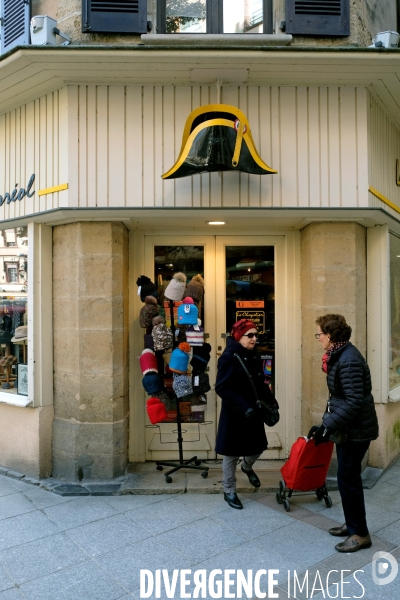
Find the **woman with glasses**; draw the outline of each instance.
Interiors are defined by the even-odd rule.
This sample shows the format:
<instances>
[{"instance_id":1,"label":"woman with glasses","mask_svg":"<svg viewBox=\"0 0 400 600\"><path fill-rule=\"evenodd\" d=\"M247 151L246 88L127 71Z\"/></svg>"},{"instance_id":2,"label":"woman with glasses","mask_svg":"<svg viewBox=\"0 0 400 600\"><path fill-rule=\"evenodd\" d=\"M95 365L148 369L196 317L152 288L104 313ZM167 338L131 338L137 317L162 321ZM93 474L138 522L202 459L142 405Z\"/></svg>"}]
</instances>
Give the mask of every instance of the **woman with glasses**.
<instances>
[{"instance_id":1,"label":"woman with glasses","mask_svg":"<svg viewBox=\"0 0 400 600\"><path fill-rule=\"evenodd\" d=\"M354 552L372 545L366 521L365 505L361 475L361 464L372 440L378 438L378 424L373 397L371 393L371 378L368 365L358 349L349 342L352 330L342 315L328 314L317 319L318 331L315 336L325 352L322 358L322 370L327 376L329 395L327 410L324 415L322 424L315 434L315 445L329 441L330 436L335 440L338 463L337 479L343 507L345 522L342 526L330 528L329 533L334 536L347 536L347 539L334 546L338 552Z\"/></svg>"},{"instance_id":2,"label":"woman with glasses","mask_svg":"<svg viewBox=\"0 0 400 600\"><path fill-rule=\"evenodd\" d=\"M243 509L242 504L236 493L236 469L239 457L243 457L241 469L247 476L251 484L255 487L260 487L260 480L253 470L253 465L268 445L264 424L252 385L246 370L254 383L259 397L269 398L277 404L273 397L264 377L261 359L254 349L257 339L257 327L251 320L242 319L233 325L231 336L227 340L227 346L218 361L217 379L215 388L222 401L216 444L216 452L223 456L223 476L224 498L230 507L237 509Z\"/></svg>"}]
</instances>

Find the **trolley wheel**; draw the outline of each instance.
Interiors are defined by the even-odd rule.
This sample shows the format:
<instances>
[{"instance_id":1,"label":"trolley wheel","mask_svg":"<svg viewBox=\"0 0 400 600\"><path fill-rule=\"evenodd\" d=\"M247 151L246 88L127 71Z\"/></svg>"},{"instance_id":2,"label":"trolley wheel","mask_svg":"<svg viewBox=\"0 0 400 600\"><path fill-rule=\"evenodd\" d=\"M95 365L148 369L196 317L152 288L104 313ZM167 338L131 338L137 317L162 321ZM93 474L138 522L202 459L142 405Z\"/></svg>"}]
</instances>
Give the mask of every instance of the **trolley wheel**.
<instances>
[{"instance_id":1,"label":"trolley wheel","mask_svg":"<svg viewBox=\"0 0 400 600\"><path fill-rule=\"evenodd\" d=\"M165 481L166 479L166 483L170 483L172 482L172 478L170 476L166 476Z\"/></svg>"},{"instance_id":2,"label":"trolley wheel","mask_svg":"<svg viewBox=\"0 0 400 600\"><path fill-rule=\"evenodd\" d=\"M163 466L161 465L157 465L156 468L158 471L162 471L163 470Z\"/></svg>"},{"instance_id":3,"label":"trolley wheel","mask_svg":"<svg viewBox=\"0 0 400 600\"><path fill-rule=\"evenodd\" d=\"M200 460L196 460L195 463L196 466L200 466L201 465L201 461Z\"/></svg>"},{"instance_id":4,"label":"trolley wheel","mask_svg":"<svg viewBox=\"0 0 400 600\"><path fill-rule=\"evenodd\" d=\"M286 512L289 512L290 510L290 504L288 500L286 499L284 499L283 502L284 508Z\"/></svg>"},{"instance_id":5,"label":"trolley wheel","mask_svg":"<svg viewBox=\"0 0 400 600\"><path fill-rule=\"evenodd\" d=\"M208 476L208 471L203 471L201 474L201 475L203 478L207 478Z\"/></svg>"},{"instance_id":6,"label":"trolley wheel","mask_svg":"<svg viewBox=\"0 0 400 600\"><path fill-rule=\"evenodd\" d=\"M331 508L332 506L332 500L330 496L328 495L324 497L324 500L327 508Z\"/></svg>"},{"instance_id":7,"label":"trolley wheel","mask_svg":"<svg viewBox=\"0 0 400 600\"><path fill-rule=\"evenodd\" d=\"M282 504L283 501L282 500L281 496L279 492L276 492L276 500L278 504Z\"/></svg>"}]
</instances>

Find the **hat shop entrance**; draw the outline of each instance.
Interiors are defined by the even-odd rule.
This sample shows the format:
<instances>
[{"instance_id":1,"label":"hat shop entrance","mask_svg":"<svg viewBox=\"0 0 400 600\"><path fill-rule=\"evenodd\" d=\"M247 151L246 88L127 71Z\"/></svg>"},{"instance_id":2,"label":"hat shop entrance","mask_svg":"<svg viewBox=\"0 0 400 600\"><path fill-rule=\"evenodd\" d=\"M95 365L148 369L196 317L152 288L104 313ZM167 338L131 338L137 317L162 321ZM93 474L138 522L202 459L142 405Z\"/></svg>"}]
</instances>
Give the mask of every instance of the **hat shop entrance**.
<instances>
[{"instance_id":1,"label":"hat shop entrance","mask_svg":"<svg viewBox=\"0 0 400 600\"><path fill-rule=\"evenodd\" d=\"M203 459L215 458L215 439L221 403L214 390L218 358L225 348L227 335L236 319L245 318L253 319L259 332L257 350L262 357L265 376L280 403L281 420L276 427L268 430L269 447L262 459L283 459L287 454L288 431L294 429L296 413L301 410L296 404L296 394L291 387L292 377L288 378L287 355L288 344L287 340L296 311L291 303L295 300L295 269L293 257L296 242L292 233L282 235L220 236L133 234L133 257L142 255L142 261L134 260L134 267L131 271L132 300L131 305L131 386L130 461L173 460L177 458L176 409L173 398L172 375L168 368L169 352L164 352L159 373L164 378L164 389L172 400L166 406L166 419L151 427L145 408L147 400L153 393L144 390L142 383L143 376L138 358L152 340L151 329L140 328L139 313L144 306L135 283L140 274L145 274L155 284L158 304L163 310L167 327L171 326L170 302L164 299L164 293L169 284L174 287L176 273L183 273L197 305L201 323L197 332L193 332L194 327L181 326L173 328L179 342L187 339L195 344L191 349L192 369L204 366L211 388L207 391L194 389L180 404L184 432L183 439L184 459L194 454ZM179 302L175 301L174 324L178 321ZM290 371L294 377L296 366L292 364ZM182 279L178 276L178 287Z\"/></svg>"}]
</instances>

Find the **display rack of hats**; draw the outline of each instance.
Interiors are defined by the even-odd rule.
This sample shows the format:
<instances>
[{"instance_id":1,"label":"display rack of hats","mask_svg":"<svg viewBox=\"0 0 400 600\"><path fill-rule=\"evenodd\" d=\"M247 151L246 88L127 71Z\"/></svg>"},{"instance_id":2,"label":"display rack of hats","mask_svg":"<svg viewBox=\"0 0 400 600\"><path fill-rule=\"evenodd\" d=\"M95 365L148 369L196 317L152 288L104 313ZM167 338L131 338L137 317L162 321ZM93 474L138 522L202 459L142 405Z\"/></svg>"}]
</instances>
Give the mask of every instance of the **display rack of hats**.
<instances>
[{"instance_id":1,"label":"display rack of hats","mask_svg":"<svg viewBox=\"0 0 400 600\"><path fill-rule=\"evenodd\" d=\"M27 364L27 349L26 298L12 300L8 298L0 301L0 381L1 389L17 388L17 374L13 371L19 363ZM13 350L14 354L10 351L13 344Z\"/></svg>"},{"instance_id":2,"label":"display rack of hats","mask_svg":"<svg viewBox=\"0 0 400 600\"><path fill-rule=\"evenodd\" d=\"M160 423L177 422L177 429L172 431L178 434L179 461L156 461L157 470L163 470L164 466L172 467L165 475L166 483L172 482L171 474L183 468L202 470L202 477L208 477L208 467L200 466L201 462L196 456L183 460L183 437L182 422L186 423L209 424L204 419L207 402L206 394L211 389L206 371L210 356L211 346L204 342L204 331L199 318L199 310L204 294L204 281L201 275L194 276L187 286L186 274L178 272L173 275L164 292L163 303L156 285L146 276L142 275L137 280L138 294L144 304L140 312L140 326L145 329L144 340L144 349L139 359L143 377L142 382L144 389L150 397L146 403L147 413L151 424L146 427L159 427ZM160 428L160 443L172 443L162 442Z\"/></svg>"}]
</instances>

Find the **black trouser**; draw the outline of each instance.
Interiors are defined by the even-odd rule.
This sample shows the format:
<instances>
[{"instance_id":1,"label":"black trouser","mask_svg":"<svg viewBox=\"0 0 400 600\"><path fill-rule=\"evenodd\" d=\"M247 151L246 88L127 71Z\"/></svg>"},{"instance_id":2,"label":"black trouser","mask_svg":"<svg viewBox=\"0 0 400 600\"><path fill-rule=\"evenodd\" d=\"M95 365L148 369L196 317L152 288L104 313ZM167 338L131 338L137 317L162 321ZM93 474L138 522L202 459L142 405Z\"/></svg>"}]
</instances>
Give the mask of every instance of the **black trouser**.
<instances>
[{"instance_id":1,"label":"black trouser","mask_svg":"<svg viewBox=\"0 0 400 600\"><path fill-rule=\"evenodd\" d=\"M369 532L367 527L364 497L361 475L361 464L365 454L369 448L370 441L358 442L349 441L336 446L338 462L337 480L342 502L346 525L350 535L356 534L360 536L367 536Z\"/></svg>"}]
</instances>

